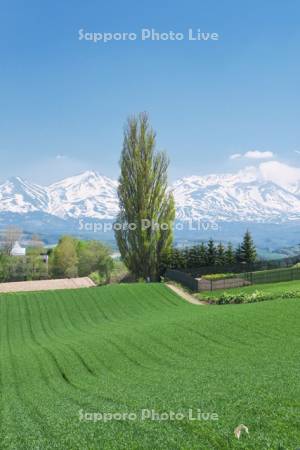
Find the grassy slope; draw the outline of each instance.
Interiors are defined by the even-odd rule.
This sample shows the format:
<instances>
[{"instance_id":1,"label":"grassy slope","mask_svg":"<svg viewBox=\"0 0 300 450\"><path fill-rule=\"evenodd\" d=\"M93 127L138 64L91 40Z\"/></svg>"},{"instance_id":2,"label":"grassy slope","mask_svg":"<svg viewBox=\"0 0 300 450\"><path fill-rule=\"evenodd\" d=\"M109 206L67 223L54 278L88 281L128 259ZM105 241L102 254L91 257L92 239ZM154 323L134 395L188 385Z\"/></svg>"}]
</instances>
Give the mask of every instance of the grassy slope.
<instances>
[{"instance_id":1,"label":"grassy slope","mask_svg":"<svg viewBox=\"0 0 300 450\"><path fill-rule=\"evenodd\" d=\"M265 302L258 304L217 307L201 307L187 304L162 285L120 285L84 290L8 295L0 296L0 322L1 406L0 437L1 449L124 449L224 449L231 448L258 449L296 448L300 441L299 408L300 331L299 327L300 305L299 300ZM79 421L79 410L94 412L139 411L143 408L152 408L159 412L200 408L204 411L217 412L220 418L219 422L161 422L143 421L134 422L84 423ZM244 437L238 442L233 435L234 426L244 422L250 429L250 438Z\"/></svg>"}]
</instances>

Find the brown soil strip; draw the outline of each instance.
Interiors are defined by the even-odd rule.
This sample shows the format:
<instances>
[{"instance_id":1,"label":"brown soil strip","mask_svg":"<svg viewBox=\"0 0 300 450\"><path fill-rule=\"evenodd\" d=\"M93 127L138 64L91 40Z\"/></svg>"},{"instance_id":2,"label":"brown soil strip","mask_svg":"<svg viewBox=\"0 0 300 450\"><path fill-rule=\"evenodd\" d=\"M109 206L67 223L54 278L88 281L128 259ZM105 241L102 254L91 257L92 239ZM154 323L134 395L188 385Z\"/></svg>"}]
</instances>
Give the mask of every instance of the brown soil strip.
<instances>
[{"instance_id":1,"label":"brown soil strip","mask_svg":"<svg viewBox=\"0 0 300 450\"><path fill-rule=\"evenodd\" d=\"M63 279L47 280L26 281L16 282L0 283L0 293L20 292L41 291L51 290L70 289L74 289L91 287L95 286L94 282L90 278L86 277L82 277L80 278Z\"/></svg>"},{"instance_id":2,"label":"brown soil strip","mask_svg":"<svg viewBox=\"0 0 300 450\"><path fill-rule=\"evenodd\" d=\"M207 303L205 302L200 301L196 298L179 287L169 283L166 283L166 286L169 288L182 298L190 303L195 305L202 306L207 305Z\"/></svg>"}]
</instances>

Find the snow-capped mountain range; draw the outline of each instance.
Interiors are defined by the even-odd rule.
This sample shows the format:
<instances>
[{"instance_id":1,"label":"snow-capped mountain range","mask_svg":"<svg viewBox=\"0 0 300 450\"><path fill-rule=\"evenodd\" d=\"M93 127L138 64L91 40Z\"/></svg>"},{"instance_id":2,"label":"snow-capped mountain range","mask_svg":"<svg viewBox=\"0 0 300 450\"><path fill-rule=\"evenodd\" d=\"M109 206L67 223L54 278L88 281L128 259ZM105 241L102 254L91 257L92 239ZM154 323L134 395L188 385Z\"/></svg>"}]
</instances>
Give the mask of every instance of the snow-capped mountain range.
<instances>
[{"instance_id":1,"label":"snow-capped mountain range","mask_svg":"<svg viewBox=\"0 0 300 450\"><path fill-rule=\"evenodd\" d=\"M174 183L173 188L176 204L178 219L201 219L230 222L256 222L260 223L267 222L281 223L287 221L300 220L300 190L293 185L278 184L271 180L267 180L262 176L261 171L254 167L250 167L235 174L210 175L201 177L194 176L181 179Z\"/></svg>"},{"instance_id":2,"label":"snow-capped mountain range","mask_svg":"<svg viewBox=\"0 0 300 450\"><path fill-rule=\"evenodd\" d=\"M43 212L58 217L62 219L86 217L98 219L109 219L115 217L118 211L117 190L118 183L115 181L91 171L88 171L74 177L70 177L46 187L30 183L18 177L12 178L0 186L0 212L7 212L25 214L36 212Z\"/></svg>"},{"instance_id":3,"label":"snow-capped mountain range","mask_svg":"<svg viewBox=\"0 0 300 450\"><path fill-rule=\"evenodd\" d=\"M193 176L180 179L170 187L174 194L176 205L176 214L178 220L197 219L230 222L251 222L262 223L266 222L279 223L295 220L300 220L300 179L291 185L280 184L268 179L255 167L249 167L235 174L223 174L203 176ZM118 182L92 171L88 171L74 177L70 177L46 187L31 183L18 177L11 179L0 185L0 215L10 213L22 215L40 212L64 220L86 218L97 220L112 219L116 216L118 209L117 188Z\"/></svg>"}]
</instances>

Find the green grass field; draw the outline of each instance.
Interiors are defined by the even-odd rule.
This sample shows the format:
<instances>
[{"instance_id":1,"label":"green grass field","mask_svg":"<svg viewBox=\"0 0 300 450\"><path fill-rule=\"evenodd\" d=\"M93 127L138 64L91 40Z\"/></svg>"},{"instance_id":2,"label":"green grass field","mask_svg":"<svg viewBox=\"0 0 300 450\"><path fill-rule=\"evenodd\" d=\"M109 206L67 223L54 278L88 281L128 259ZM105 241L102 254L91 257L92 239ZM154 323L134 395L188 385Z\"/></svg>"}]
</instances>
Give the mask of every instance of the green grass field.
<instances>
[{"instance_id":1,"label":"green grass field","mask_svg":"<svg viewBox=\"0 0 300 450\"><path fill-rule=\"evenodd\" d=\"M1 395L0 449L62 449L114 449L187 449L295 449L300 446L300 384L299 380L300 360L300 301L296 299L287 301L277 300L248 305L210 306L195 306L188 304L162 285L137 284L133 285L116 285L98 288L40 293L0 295L0 389ZM189 409L218 414L219 421L190 421L186 419L177 421L140 420L139 413L146 407L160 413L167 411L185 412ZM139 420L109 421L80 421L80 409L85 413L135 412ZM243 435L239 441L234 437L233 429L242 422L249 427L250 436Z\"/></svg>"}]
</instances>

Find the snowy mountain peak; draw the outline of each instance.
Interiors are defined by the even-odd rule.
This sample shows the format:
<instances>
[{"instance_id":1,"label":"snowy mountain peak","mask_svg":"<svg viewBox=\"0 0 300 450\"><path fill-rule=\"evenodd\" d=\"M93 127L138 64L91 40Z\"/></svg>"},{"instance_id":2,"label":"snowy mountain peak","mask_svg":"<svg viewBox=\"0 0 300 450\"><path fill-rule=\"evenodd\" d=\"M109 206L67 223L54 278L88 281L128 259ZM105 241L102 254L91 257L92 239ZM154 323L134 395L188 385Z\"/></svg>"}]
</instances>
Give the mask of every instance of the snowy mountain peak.
<instances>
[{"instance_id":1,"label":"snowy mountain peak","mask_svg":"<svg viewBox=\"0 0 300 450\"><path fill-rule=\"evenodd\" d=\"M220 221L253 221L257 222L270 221L278 222L289 220L300 219L300 198L271 181L267 181L256 168L249 167L235 174L226 174L197 177L193 176L179 180L174 184L173 190L176 202L177 212L177 217L181 219L202 219Z\"/></svg>"},{"instance_id":2,"label":"snowy mountain peak","mask_svg":"<svg viewBox=\"0 0 300 450\"><path fill-rule=\"evenodd\" d=\"M177 186L182 184L205 187L217 185L225 185L234 184L238 182L243 183L247 183L255 181L259 182L263 180L259 170L255 167L247 167L234 174L230 173L220 174L214 174L199 176L194 175L189 177L185 177L176 181L173 186Z\"/></svg>"},{"instance_id":3,"label":"snowy mountain peak","mask_svg":"<svg viewBox=\"0 0 300 450\"><path fill-rule=\"evenodd\" d=\"M77 218L82 216L87 217L92 217L100 219L114 218L118 211L116 199L117 182L92 171L87 171L83 173L66 179L48 186L48 190L50 197L49 207L47 212L51 214L56 215L62 218L68 217Z\"/></svg>"},{"instance_id":4,"label":"snowy mountain peak","mask_svg":"<svg viewBox=\"0 0 300 450\"><path fill-rule=\"evenodd\" d=\"M85 172L69 177L66 178L57 182L56 182L49 186L49 188L57 186L68 186L77 184L91 180L96 179L101 176L96 172L90 171L85 171Z\"/></svg>"},{"instance_id":5,"label":"snowy mountain peak","mask_svg":"<svg viewBox=\"0 0 300 450\"><path fill-rule=\"evenodd\" d=\"M0 211L8 211L18 213L25 213L47 209L47 207L49 200L46 188L27 182L19 177L13 177L0 186Z\"/></svg>"},{"instance_id":6,"label":"snowy mountain peak","mask_svg":"<svg viewBox=\"0 0 300 450\"><path fill-rule=\"evenodd\" d=\"M271 175L272 166L264 166L264 170L254 167L248 167L236 173L186 177L176 181L171 188L175 198L178 219L195 219L221 221L229 221L280 222L291 220L300 220L300 168L298 180L296 173L292 184L274 182ZM62 219L77 219L81 218L104 219L112 219L118 214L118 205L117 192L118 182L100 174L94 171L87 171L80 174L64 179L46 187L40 186L29 182L19 177L12 178L0 186L0 212L9 212L23 214L38 212L43 212Z\"/></svg>"}]
</instances>

